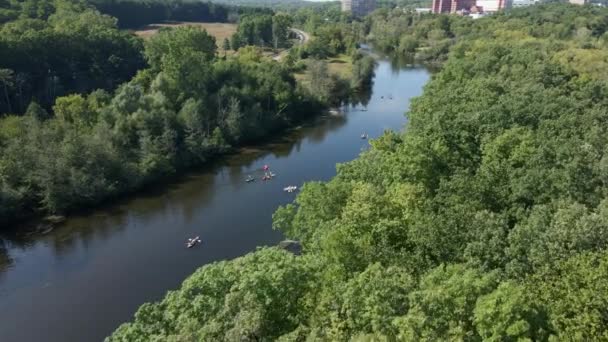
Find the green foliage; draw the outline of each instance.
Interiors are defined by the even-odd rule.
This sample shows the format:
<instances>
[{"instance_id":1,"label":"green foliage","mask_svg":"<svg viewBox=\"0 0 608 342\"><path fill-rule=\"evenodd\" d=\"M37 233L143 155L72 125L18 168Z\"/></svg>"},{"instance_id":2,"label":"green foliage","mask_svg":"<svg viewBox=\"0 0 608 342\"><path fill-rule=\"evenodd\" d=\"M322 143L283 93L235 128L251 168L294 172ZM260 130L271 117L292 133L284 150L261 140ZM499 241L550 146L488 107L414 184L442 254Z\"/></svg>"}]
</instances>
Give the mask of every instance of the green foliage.
<instances>
[{"instance_id":1,"label":"green foliage","mask_svg":"<svg viewBox=\"0 0 608 342\"><path fill-rule=\"evenodd\" d=\"M98 88L111 90L132 77L136 71L145 65L141 54L142 42L130 33L119 31L114 18L101 14L83 3L75 0L29 0L19 3L20 16L0 25L0 113L24 113L31 101L35 101L44 108L50 109L56 98L67 94L88 92Z\"/></svg>"},{"instance_id":2,"label":"green foliage","mask_svg":"<svg viewBox=\"0 0 608 342\"><path fill-rule=\"evenodd\" d=\"M168 69L175 68L171 63L185 63L197 60L201 60L201 62L209 62L215 57L216 49L216 43L215 38L211 36L205 31L192 26L185 26L174 29L163 30L152 38L145 46L145 55L148 62L153 71L157 72Z\"/></svg>"},{"instance_id":3,"label":"green foliage","mask_svg":"<svg viewBox=\"0 0 608 342\"><path fill-rule=\"evenodd\" d=\"M273 249L264 249L230 262L223 262L203 267L187 279L178 291L169 292L161 303L142 306L135 316L135 322L122 325L108 341L193 340L211 340L254 341L262 339L274 339L296 328L306 305L305 294L313 287L319 266L313 259L296 257L284 251ZM216 297L220 293L231 293L225 297Z\"/></svg>"},{"instance_id":4,"label":"green foliage","mask_svg":"<svg viewBox=\"0 0 608 342\"><path fill-rule=\"evenodd\" d=\"M242 46L253 45L264 47L272 47L275 49L288 47L292 44L289 40L290 34L290 28L292 24L292 17L285 13L277 13L275 14L252 14L240 16L237 32L231 37L232 47L235 50Z\"/></svg>"},{"instance_id":5,"label":"green foliage","mask_svg":"<svg viewBox=\"0 0 608 342\"><path fill-rule=\"evenodd\" d=\"M553 340L605 340L608 336L607 306L608 302L608 253L604 251L595 253L582 253L543 271L529 279L526 288L541 303L548 309L549 321L554 331Z\"/></svg>"},{"instance_id":6,"label":"green foliage","mask_svg":"<svg viewBox=\"0 0 608 342\"><path fill-rule=\"evenodd\" d=\"M396 337L396 329L393 325L392 320L406 313L409 307L408 298L408 293L414 286L414 282L405 270L395 267L384 268L379 264L373 264L359 274L345 282L328 283L318 296L316 308L312 316L312 325L318 328L313 331L310 337L314 336L316 339L337 340L348 340L350 336L362 333Z\"/></svg>"},{"instance_id":7,"label":"green foliage","mask_svg":"<svg viewBox=\"0 0 608 342\"><path fill-rule=\"evenodd\" d=\"M257 15L252 15L242 16L239 21L237 32L234 34L233 41L238 41L240 46L249 45L272 46L273 42L273 23L274 19L272 15L265 14Z\"/></svg>"},{"instance_id":8,"label":"green foliage","mask_svg":"<svg viewBox=\"0 0 608 342\"><path fill-rule=\"evenodd\" d=\"M373 76L376 63L373 57L369 56L362 56L356 53L353 64L351 83L351 88L359 90L370 87Z\"/></svg>"},{"instance_id":9,"label":"green foliage","mask_svg":"<svg viewBox=\"0 0 608 342\"><path fill-rule=\"evenodd\" d=\"M143 26L167 21L206 22L236 22L240 15L259 13L271 14L272 10L256 7L248 7L236 6L239 4L231 3L219 4L215 1L211 2L205 1L175 1L153 0L90 0L90 3L96 7L102 13L107 14L118 19L119 24L121 28L139 29ZM132 14L137 12L137 16Z\"/></svg>"},{"instance_id":10,"label":"green foliage","mask_svg":"<svg viewBox=\"0 0 608 342\"><path fill-rule=\"evenodd\" d=\"M426 341L441 340L472 340L476 339L472 320L477 298L490 292L495 288L498 279L494 273L483 274L475 270L470 270L458 265L451 265L446 267L441 266L429 272L421 281L419 288L410 294L410 302L411 308L405 316L397 319L395 323L399 331L399 338L405 340L422 340Z\"/></svg>"},{"instance_id":11,"label":"green foliage","mask_svg":"<svg viewBox=\"0 0 608 342\"><path fill-rule=\"evenodd\" d=\"M478 299L474 312L476 328L483 340L490 341L520 341L524 340L531 341L546 340L549 329L546 314L539 309L535 299L528 294L523 286L518 285L511 283L502 283L495 291Z\"/></svg>"}]
</instances>

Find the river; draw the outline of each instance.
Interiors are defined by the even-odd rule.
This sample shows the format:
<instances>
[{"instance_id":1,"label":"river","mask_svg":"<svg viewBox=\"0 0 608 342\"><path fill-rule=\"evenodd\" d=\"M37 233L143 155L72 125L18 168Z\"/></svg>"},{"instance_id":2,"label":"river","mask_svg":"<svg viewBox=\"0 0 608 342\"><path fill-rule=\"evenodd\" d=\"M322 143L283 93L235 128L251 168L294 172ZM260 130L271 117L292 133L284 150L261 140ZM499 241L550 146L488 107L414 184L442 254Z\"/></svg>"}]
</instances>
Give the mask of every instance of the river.
<instances>
[{"instance_id":1,"label":"river","mask_svg":"<svg viewBox=\"0 0 608 342\"><path fill-rule=\"evenodd\" d=\"M359 137L364 131L371 138L379 136L386 129L401 130L406 122L404 114L411 98L419 95L431 75L423 68L400 68L386 60L380 60L376 68L374 82L364 110L364 105L349 106L343 115L327 115L319 117L272 142L225 157L203 169L188 174L171 183L156 187L136 196L78 216L71 217L62 225L46 235L4 236L0 241L0 338L3 342L24 341L101 341L121 323L129 320L142 303L161 299L168 290L178 288L181 282L198 267L215 261L234 258L265 245L275 245L283 236L271 228L271 217L276 208L293 200L296 195L283 192L283 187L313 180L328 180L335 175L335 165L355 158L369 143ZM260 177L261 169L267 163L277 175L272 181L245 183L245 178L251 174ZM204 243L191 250L184 247L185 239L200 235Z\"/></svg>"}]
</instances>

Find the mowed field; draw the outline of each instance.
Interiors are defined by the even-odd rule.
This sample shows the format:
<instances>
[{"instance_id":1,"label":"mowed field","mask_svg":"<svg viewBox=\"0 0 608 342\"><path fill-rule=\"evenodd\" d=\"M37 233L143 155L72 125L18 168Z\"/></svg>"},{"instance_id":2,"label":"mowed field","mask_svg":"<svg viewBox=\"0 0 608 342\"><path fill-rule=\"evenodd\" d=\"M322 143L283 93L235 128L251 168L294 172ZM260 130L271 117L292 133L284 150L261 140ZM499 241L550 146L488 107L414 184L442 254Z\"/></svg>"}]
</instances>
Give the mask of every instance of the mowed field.
<instances>
[{"instance_id":1,"label":"mowed field","mask_svg":"<svg viewBox=\"0 0 608 342\"><path fill-rule=\"evenodd\" d=\"M227 23L212 23L190 22L165 22L161 23L148 25L139 30L135 30L135 34L145 39L155 35L161 28L166 27L195 26L206 29L208 33L216 38L216 42L219 47L221 47L225 38L229 38L236 32L237 24Z\"/></svg>"},{"instance_id":2,"label":"mowed field","mask_svg":"<svg viewBox=\"0 0 608 342\"><path fill-rule=\"evenodd\" d=\"M339 56L329 58L326 60L328 69L328 73L337 75L343 78L348 80L352 75L352 60L350 56L343 54L337 55ZM303 84L310 85L310 75L308 70L304 70L303 72L299 72L294 75L297 81Z\"/></svg>"}]
</instances>

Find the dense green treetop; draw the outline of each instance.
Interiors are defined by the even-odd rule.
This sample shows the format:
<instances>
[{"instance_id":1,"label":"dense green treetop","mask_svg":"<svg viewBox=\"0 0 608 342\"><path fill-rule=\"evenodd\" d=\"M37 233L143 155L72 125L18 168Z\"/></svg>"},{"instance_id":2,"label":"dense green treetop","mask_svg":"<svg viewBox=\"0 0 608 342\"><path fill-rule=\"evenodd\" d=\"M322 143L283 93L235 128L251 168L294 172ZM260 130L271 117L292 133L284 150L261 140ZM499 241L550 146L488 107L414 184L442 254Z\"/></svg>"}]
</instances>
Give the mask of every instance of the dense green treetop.
<instances>
[{"instance_id":1,"label":"dense green treetop","mask_svg":"<svg viewBox=\"0 0 608 342\"><path fill-rule=\"evenodd\" d=\"M135 75L136 71L145 65L141 52L142 44L140 39L128 33L117 30L117 19L101 14L84 3L73 0L30 0L13 3L11 8L15 8L15 16L5 23L0 20L0 85L2 92L0 99L0 115L7 113L23 113L31 101L35 101L49 110L56 97L73 93L88 92L97 89L112 90Z\"/></svg>"}]
</instances>

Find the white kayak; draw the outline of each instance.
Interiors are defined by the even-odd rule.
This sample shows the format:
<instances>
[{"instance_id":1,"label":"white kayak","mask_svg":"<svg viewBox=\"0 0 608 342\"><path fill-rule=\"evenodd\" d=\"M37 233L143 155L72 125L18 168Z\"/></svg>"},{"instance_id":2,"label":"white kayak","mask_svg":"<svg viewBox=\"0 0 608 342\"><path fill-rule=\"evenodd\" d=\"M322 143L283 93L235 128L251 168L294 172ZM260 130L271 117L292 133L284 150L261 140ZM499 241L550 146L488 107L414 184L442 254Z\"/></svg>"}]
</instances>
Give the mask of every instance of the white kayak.
<instances>
[{"instance_id":1,"label":"white kayak","mask_svg":"<svg viewBox=\"0 0 608 342\"><path fill-rule=\"evenodd\" d=\"M197 244L198 244L202 242L199 236L196 236L198 237L188 239L188 242L186 244L187 248L191 248Z\"/></svg>"}]
</instances>

